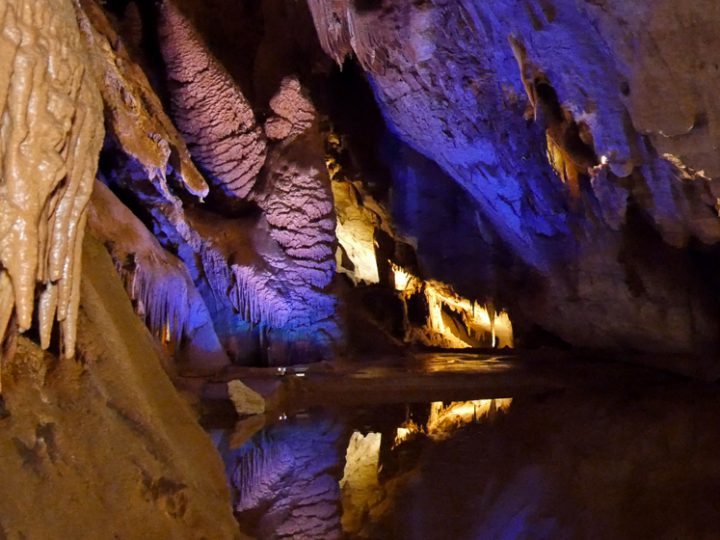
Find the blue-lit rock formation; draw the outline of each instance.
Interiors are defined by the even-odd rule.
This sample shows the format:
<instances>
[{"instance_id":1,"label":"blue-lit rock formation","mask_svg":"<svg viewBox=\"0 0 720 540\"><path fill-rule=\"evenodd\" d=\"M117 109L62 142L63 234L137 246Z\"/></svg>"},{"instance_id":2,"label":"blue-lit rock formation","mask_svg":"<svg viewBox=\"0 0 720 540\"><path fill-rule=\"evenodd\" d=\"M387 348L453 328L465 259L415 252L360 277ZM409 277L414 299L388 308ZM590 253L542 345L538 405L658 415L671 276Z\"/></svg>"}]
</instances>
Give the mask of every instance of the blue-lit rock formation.
<instances>
[{"instance_id":1,"label":"blue-lit rock formation","mask_svg":"<svg viewBox=\"0 0 720 540\"><path fill-rule=\"evenodd\" d=\"M331 540L342 537L341 521L341 494L337 479L341 474L343 463L343 445L346 440L346 428L331 420L295 419L276 424L264 430L240 448L231 449L226 438L220 438L218 448L224 460L233 496L233 505L245 532L259 538L273 539L294 538ZM265 509L260 516L257 511L258 507Z\"/></svg>"},{"instance_id":2,"label":"blue-lit rock formation","mask_svg":"<svg viewBox=\"0 0 720 540\"><path fill-rule=\"evenodd\" d=\"M571 343L584 346L669 351L705 350L718 344L717 304L706 300L718 291L712 246L720 240L717 200L720 190L716 126L720 110L712 99L717 77L717 7L710 2L644 2L549 0L542 2L410 2L399 1L365 2L308 0L321 45L339 64L352 55L363 66L388 126L407 143L442 167L469 195L468 203L514 256L539 277L538 284L514 300L519 313ZM460 279L473 270L473 258L456 269Z\"/></svg>"},{"instance_id":3,"label":"blue-lit rock formation","mask_svg":"<svg viewBox=\"0 0 720 540\"><path fill-rule=\"evenodd\" d=\"M157 7L157 35L162 61L146 75L100 8L89 0L83 16L97 77L108 105L109 132L101 161L101 176L145 222L165 249L181 259L202 298L197 309L182 309L164 300L167 287L154 280L154 286L140 292L148 305L173 307L153 318L170 322L167 332L193 349L195 337L185 330L194 324L177 314L197 318L200 313L210 313L213 329L232 360L283 364L326 357L341 338L333 295L328 290L334 275L335 217L315 108L297 78L290 75L279 81L268 106L272 113L265 120L266 137L251 104L229 74L215 58L182 10L168 0ZM125 9L129 43L140 43L136 10ZM155 92L168 94L169 109L177 130L166 115ZM173 296L184 306L183 294ZM209 189L198 170L208 179Z\"/></svg>"}]
</instances>

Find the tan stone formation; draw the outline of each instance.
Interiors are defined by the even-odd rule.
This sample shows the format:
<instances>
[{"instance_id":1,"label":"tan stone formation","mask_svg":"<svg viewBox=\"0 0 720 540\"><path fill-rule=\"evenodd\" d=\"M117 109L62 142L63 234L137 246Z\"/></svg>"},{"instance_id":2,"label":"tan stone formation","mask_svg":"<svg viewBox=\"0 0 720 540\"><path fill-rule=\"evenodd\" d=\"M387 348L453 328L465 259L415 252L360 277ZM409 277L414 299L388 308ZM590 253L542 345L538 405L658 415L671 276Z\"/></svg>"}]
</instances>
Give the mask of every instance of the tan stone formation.
<instances>
[{"instance_id":1,"label":"tan stone formation","mask_svg":"<svg viewBox=\"0 0 720 540\"><path fill-rule=\"evenodd\" d=\"M207 435L202 431L191 408L181 398L162 369L156 345L141 321L136 317L106 250L89 234L83 252L83 269L78 331L78 350L83 362L62 362L21 336L17 353L5 371L7 418L3 418L0 433L2 492L0 499L0 531L5 538L51 539L60 538L84 539L121 538L129 540L176 538L240 539L230 505L230 498L222 464Z\"/></svg>"},{"instance_id":2,"label":"tan stone formation","mask_svg":"<svg viewBox=\"0 0 720 540\"><path fill-rule=\"evenodd\" d=\"M234 406L236 411L239 416L256 415L263 414L266 408L265 399L258 393L246 385L241 380L237 379L229 382L227 386L229 396Z\"/></svg>"},{"instance_id":3,"label":"tan stone formation","mask_svg":"<svg viewBox=\"0 0 720 540\"><path fill-rule=\"evenodd\" d=\"M261 129L257 124L252 108L232 78L207 48L192 24L170 0L165 0L160 4L158 27L161 50L164 58L170 93L173 117L188 145L194 160L209 176L212 183L234 197L245 198L249 193L265 160L266 144Z\"/></svg>"},{"instance_id":4,"label":"tan stone formation","mask_svg":"<svg viewBox=\"0 0 720 540\"><path fill-rule=\"evenodd\" d=\"M13 305L19 332L31 328L36 295L38 300L38 319L42 348L49 345L54 320L60 321L64 356L71 357L75 354L76 321L79 297L80 257L88 203L91 193L103 135L101 98L88 68L88 61L70 0L10 0L0 5L0 163L2 169L0 188L0 339L2 339Z\"/></svg>"},{"instance_id":5,"label":"tan stone formation","mask_svg":"<svg viewBox=\"0 0 720 540\"><path fill-rule=\"evenodd\" d=\"M144 176L157 185L161 192L169 195L170 191L166 180L169 175L174 175L188 192L199 197L207 196L209 187L194 165L184 141L165 112L161 103L142 69L131 57L124 43L111 24L101 7L93 0L81 0L77 12L78 21L91 59L92 72L100 88L105 106L105 116L107 127L123 150L144 172Z\"/></svg>"}]
</instances>

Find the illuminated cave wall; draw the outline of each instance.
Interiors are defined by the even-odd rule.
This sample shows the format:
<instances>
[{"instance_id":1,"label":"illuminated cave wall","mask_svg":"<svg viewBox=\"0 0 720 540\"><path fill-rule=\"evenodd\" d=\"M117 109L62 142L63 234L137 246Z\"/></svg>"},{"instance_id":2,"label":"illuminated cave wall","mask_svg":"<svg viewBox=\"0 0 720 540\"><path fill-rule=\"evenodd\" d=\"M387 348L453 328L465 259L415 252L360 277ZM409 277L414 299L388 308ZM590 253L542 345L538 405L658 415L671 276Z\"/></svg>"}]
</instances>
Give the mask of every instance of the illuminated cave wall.
<instances>
[{"instance_id":1,"label":"illuminated cave wall","mask_svg":"<svg viewBox=\"0 0 720 540\"><path fill-rule=\"evenodd\" d=\"M168 0L151 4L133 0L78 0L64 32L76 23L80 35L71 39L83 76L52 89L47 107L60 129L36 144L52 146L46 156L27 156L24 163L51 163L52 176L30 222L53 222L53 235L39 226L35 248L10 261L13 235L20 234L25 215L3 237L0 326L30 327L31 290L39 282L41 326L44 345L49 342L55 290L69 353L72 348L71 244L78 245L100 135L98 89L103 101L106 135L99 163L98 179L137 217L132 228L142 240L133 246L112 238L102 211L95 229L109 247L138 313L167 347L192 359L208 353L216 366L231 361L275 365L331 357L343 345L343 323L356 298L336 269L355 286L378 292L375 301L390 321L405 326L399 338L439 346L505 346L543 341L609 349L703 353L717 349L720 308L717 123L720 113L713 99L719 65L715 5L699 0L687 3L547 0L538 4L384 0L370 3L347 1L263 2ZM58 103L88 92L94 133L81 134ZM23 194L12 159L17 145L7 128L2 133L5 201ZM4 12L4 58L19 59L35 45L26 40L17 46L17 22ZM52 174L53 152L66 158L75 145L89 161ZM348 161L328 159L328 140L347 146ZM395 270L417 277L412 287L395 290ZM12 95L23 69L15 70L1 102L16 105ZM0 207L0 215L11 218L15 210ZM143 226L158 240L156 245L144 234Z\"/></svg>"},{"instance_id":2,"label":"illuminated cave wall","mask_svg":"<svg viewBox=\"0 0 720 540\"><path fill-rule=\"evenodd\" d=\"M443 266L450 264L466 265L483 255L483 249L473 250L472 235L456 238L457 222L439 220L445 210L449 215L457 212L456 208L437 207L437 203L446 202L432 198L409 200L406 185L401 184L403 171L393 170L388 198L395 202L395 217L388 208L393 203L378 201L369 191L369 183L361 178L362 170L354 172L343 168L343 138L331 132L326 140L326 162L331 179L337 218L336 232L338 243L336 254L338 272L347 276L357 289L377 285L393 290L402 307L402 331L398 336L403 342L450 349L512 347L514 342L510 315L503 309L495 309L492 303L465 298L450 285L431 278L443 274ZM468 289L472 291L490 291L489 283L477 271ZM423 180L436 183L443 178L441 174L422 176ZM396 221L402 226L407 236L400 234ZM421 205L429 215L420 217ZM394 141L395 150L402 150L402 145ZM431 230L423 230L423 225L429 226ZM450 241L455 235L457 242Z\"/></svg>"},{"instance_id":3,"label":"illuminated cave wall","mask_svg":"<svg viewBox=\"0 0 720 540\"><path fill-rule=\"evenodd\" d=\"M468 203L477 215L476 231L499 238L507 255L508 284L518 288L511 307L526 328L535 325L567 342L582 346L663 351L714 351L718 345L717 269L720 222L718 215L717 106L712 98L717 81L717 5L700 0L687 3L554 0L538 3L460 1L411 3L391 0L360 6L356 1L308 1L323 49L339 63L354 56L363 68L390 129L414 149L434 161L470 195ZM463 266L455 266L456 280L466 280L480 253Z\"/></svg>"}]
</instances>

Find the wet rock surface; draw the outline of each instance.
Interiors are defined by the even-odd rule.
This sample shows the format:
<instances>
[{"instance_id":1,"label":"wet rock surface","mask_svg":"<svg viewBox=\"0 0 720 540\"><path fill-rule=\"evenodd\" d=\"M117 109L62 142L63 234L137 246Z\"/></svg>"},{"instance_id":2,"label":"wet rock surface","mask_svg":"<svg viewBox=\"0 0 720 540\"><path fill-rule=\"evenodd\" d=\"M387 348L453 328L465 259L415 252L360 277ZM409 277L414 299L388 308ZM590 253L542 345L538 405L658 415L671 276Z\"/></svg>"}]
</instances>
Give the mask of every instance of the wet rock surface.
<instances>
[{"instance_id":1,"label":"wet rock surface","mask_svg":"<svg viewBox=\"0 0 720 540\"><path fill-rule=\"evenodd\" d=\"M421 4L390 1L361 6L354 2L309 1L322 48L339 63L353 55L363 68L390 128L415 149L433 160L469 194L465 203L476 211L482 223L535 278L536 285L513 306L519 317L541 322L544 329L575 345L652 350L706 350L717 347L717 310L705 302L705 290L717 292L717 280L704 274L703 266L716 267L720 222L716 210L718 183L712 171L717 137L713 133L713 115L698 97L715 86L713 69L694 70L689 64L696 50L706 51L705 23L693 13L716 14L716 8L700 0L689 5L642 3L551 1L537 5L425 2ZM673 79L667 94L650 87L661 65L684 73ZM669 30L668 23L677 18L698 32L681 41L684 30ZM477 254L455 270L459 282L483 255ZM684 145L688 138L695 140L692 152ZM693 121L700 108L702 121Z\"/></svg>"}]
</instances>

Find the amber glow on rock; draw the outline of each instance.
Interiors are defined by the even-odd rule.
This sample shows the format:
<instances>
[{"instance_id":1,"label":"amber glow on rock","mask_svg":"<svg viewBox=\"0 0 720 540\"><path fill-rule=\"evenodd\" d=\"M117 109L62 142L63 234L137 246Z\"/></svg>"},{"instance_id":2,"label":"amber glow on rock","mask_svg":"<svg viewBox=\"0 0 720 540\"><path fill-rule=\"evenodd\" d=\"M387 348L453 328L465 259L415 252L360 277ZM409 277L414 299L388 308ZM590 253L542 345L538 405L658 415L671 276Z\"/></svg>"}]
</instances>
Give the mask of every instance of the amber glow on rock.
<instances>
[{"instance_id":1,"label":"amber glow on rock","mask_svg":"<svg viewBox=\"0 0 720 540\"><path fill-rule=\"evenodd\" d=\"M342 506L343 510L342 521L343 530L347 532L357 531L361 528L363 519L373 505L377 504L379 497L379 483L378 479L380 452L380 448L382 437L380 433L370 432L366 436L355 430L351 436L347 447L344 473L340 483L342 494Z\"/></svg>"},{"instance_id":2,"label":"amber glow on rock","mask_svg":"<svg viewBox=\"0 0 720 540\"><path fill-rule=\"evenodd\" d=\"M336 234L340 248L337 253L339 271L346 273L356 283L364 282L370 284L379 283L379 277L374 238L376 223L375 215L362 206L356 203L357 198L355 186L350 182L343 182L333 181L332 186L337 216ZM352 266L352 271L346 270L346 264L343 264L342 258L343 252Z\"/></svg>"},{"instance_id":3,"label":"amber glow on rock","mask_svg":"<svg viewBox=\"0 0 720 540\"><path fill-rule=\"evenodd\" d=\"M396 448L398 446L411 439L419 433L423 431L421 427L412 420L408 420L396 429L396 435L393 443L392 448Z\"/></svg>"},{"instance_id":4,"label":"amber glow on rock","mask_svg":"<svg viewBox=\"0 0 720 540\"><path fill-rule=\"evenodd\" d=\"M430 414L427 425L427 433L429 437L438 440L446 438L457 429L465 425L491 419L500 411L507 411L512 403L512 398L503 398L499 399L484 399L460 402L452 402L446 405L442 402L432 402Z\"/></svg>"},{"instance_id":5,"label":"amber glow on rock","mask_svg":"<svg viewBox=\"0 0 720 540\"><path fill-rule=\"evenodd\" d=\"M506 311L497 312L493 308L465 298L456 293L450 286L434 280L423 281L397 265L392 266L395 288L405 301L417 294L424 294L429 314L426 326L421 329L408 328L408 341L418 341L426 345L450 348L468 348L483 345L500 348L513 347L513 337L512 324Z\"/></svg>"}]
</instances>

